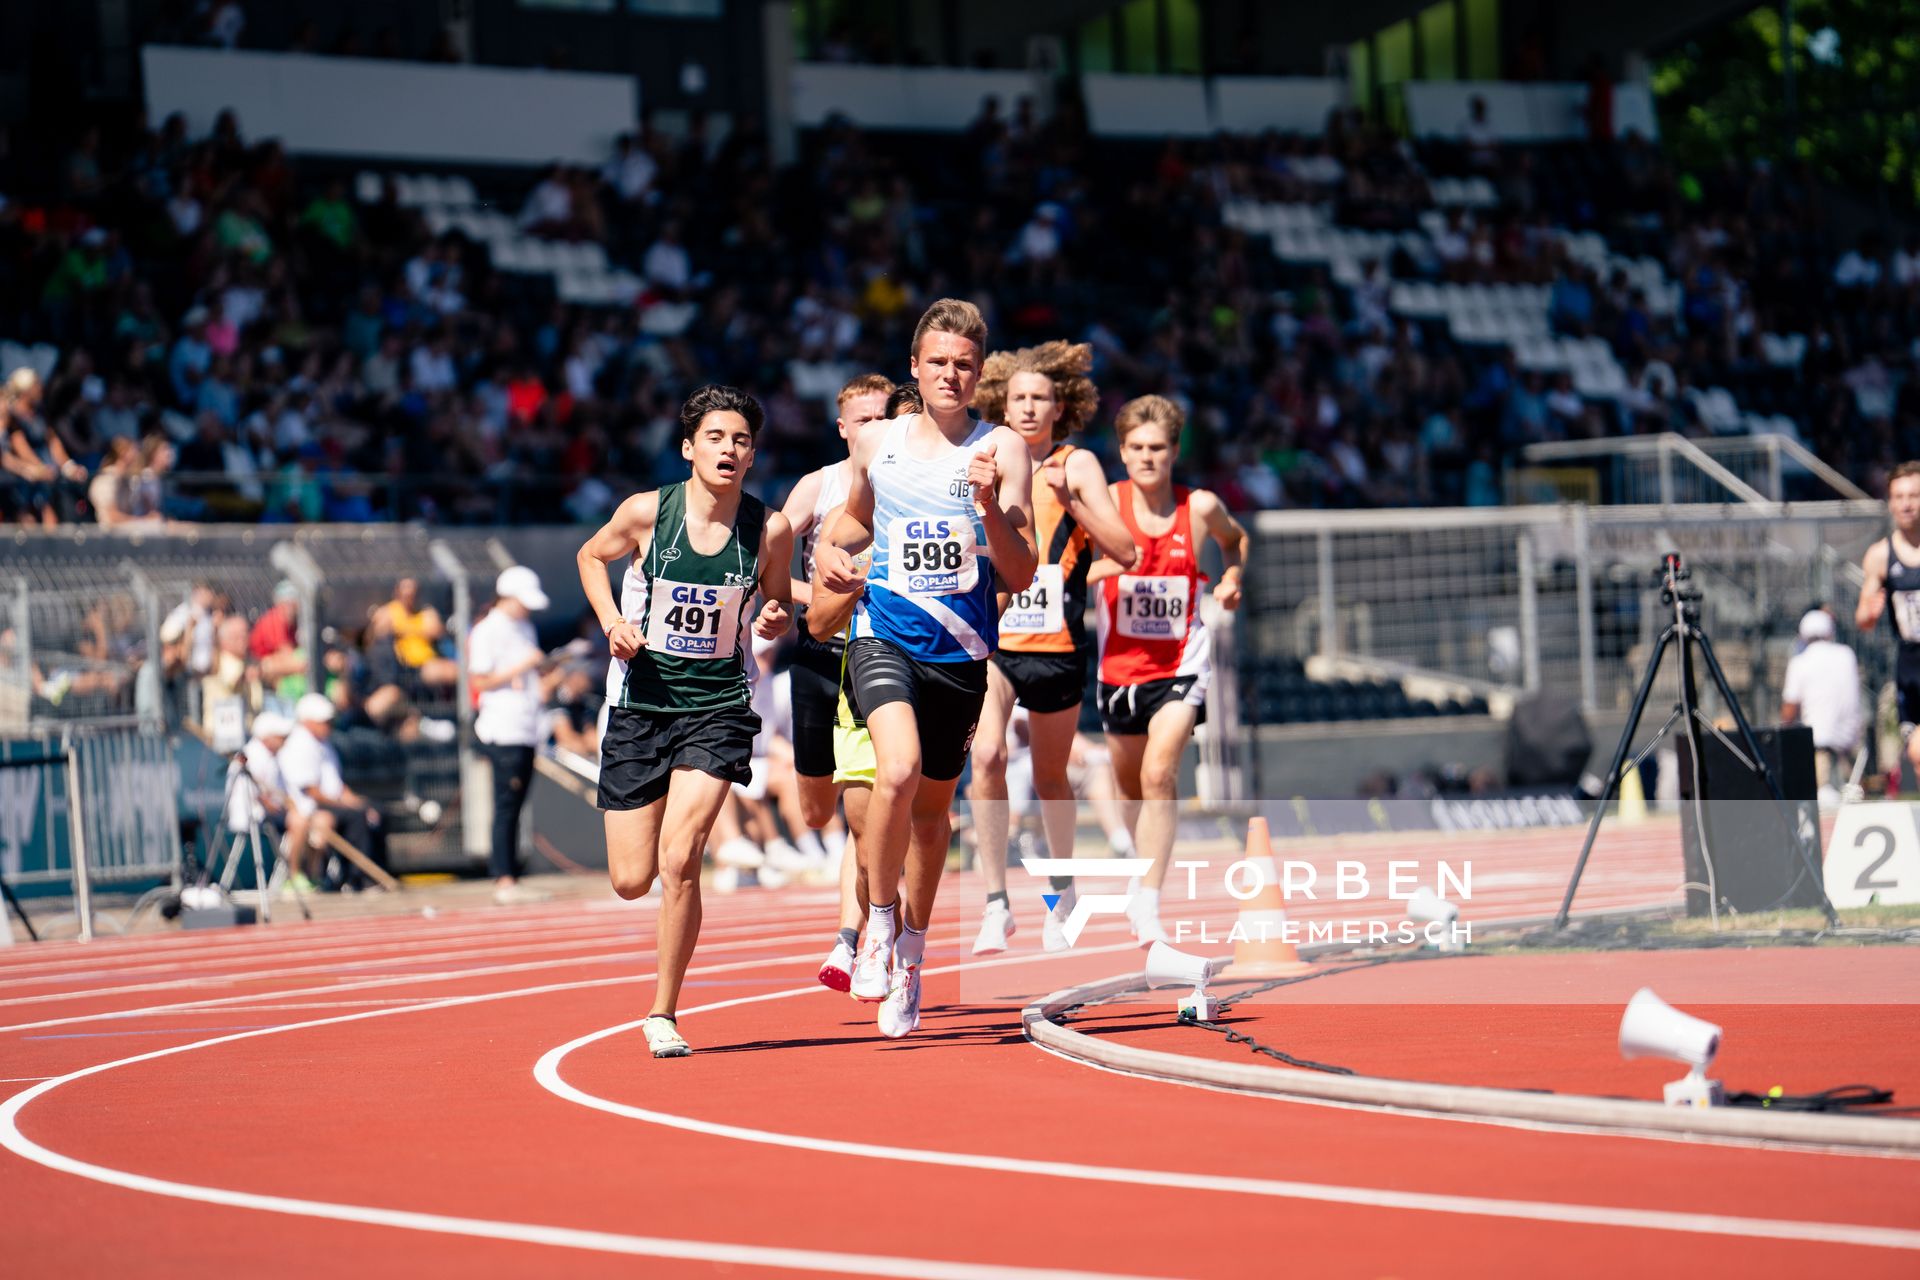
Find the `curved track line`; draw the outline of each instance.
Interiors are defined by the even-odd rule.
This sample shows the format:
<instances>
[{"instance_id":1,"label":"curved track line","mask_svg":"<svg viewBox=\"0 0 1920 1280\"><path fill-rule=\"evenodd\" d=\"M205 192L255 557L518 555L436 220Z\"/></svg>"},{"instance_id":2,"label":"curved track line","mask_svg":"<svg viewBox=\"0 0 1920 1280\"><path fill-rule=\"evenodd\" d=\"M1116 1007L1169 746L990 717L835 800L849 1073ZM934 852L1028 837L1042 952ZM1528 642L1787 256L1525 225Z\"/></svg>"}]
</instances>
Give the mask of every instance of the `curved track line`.
<instances>
[{"instance_id":1,"label":"curved track line","mask_svg":"<svg viewBox=\"0 0 1920 1280\"><path fill-rule=\"evenodd\" d=\"M647 1109L592 1095L564 1081L559 1064L573 1051L606 1038L639 1029L640 1019L595 1031L548 1051L536 1064L535 1077L546 1089L569 1101L612 1114L685 1131L773 1146L875 1159L1058 1178L1231 1193L1369 1207L1583 1225L1838 1244L1920 1251L1920 1230L1863 1225L1757 1218L1401 1191L1317 1183L1143 1169L930 1150L802 1136L702 1120ZM810 994L808 988L738 997L685 1011L690 1014ZM1009 957L1002 960L928 968L928 974L1023 962L1028 957ZM1129 944L1095 950L1135 949Z\"/></svg>"},{"instance_id":2,"label":"curved track line","mask_svg":"<svg viewBox=\"0 0 1920 1280\"><path fill-rule=\"evenodd\" d=\"M29 1103L66 1084L107 1071L192 1051L269 1035L535 995L642 981L649 975L627 975L456 997L425 1004L383 1008L225 1035L90 1066L37 1084L0 1104L0 1144L29 1161L80 1177L145 1193L233 1207L398 1228L635 1255L860 1274L967 1280L1007 1277L1084 1277L1094 1273L1051 1271L604 1233L256 1194L164 1180L83 1162L43 1147L21 1133L17 1117ZM639 1027L638 1020L602 1029L549 1051L536 1064L536 1079L558 1096L593 1108L683 1130L778 1146L908 1162L1138 1185L1165 1186L1412 1211L1799 1241L1920 1251L1920 1231L1863 1225L1746 1218L1471 1197L941 1152L800 1137L654 1112L586 1094L559 1078L558 1064L576 1048ZM709 1003L684 1012L691 1014L818 993L808 986ZM1022 955L929 968L929 974L1031 963L1045 957ZM815 960L810 953L691 970L701 972ZM1136 950L1131 942L1090 949L1088 953Z\"/></svg>"},{"instance_id":3,"label":"curved track line","mask_svg":"<svg viewBox=\"0 0 1920 1280\"><path fill-rule=\"evenodd\" d=\"M1151 1280L1120 1273L1022 1267L634 1235L489 1220L270 1195L177 1182L85 1162L51 1150L26 1137L17 1124L20 1112L30 1103L63 1085L108 1071L192 1051L280 1033L501 1000L649 980L655 975L645 974L569 982L444 999L432 1003L378 1009L226 1035L114 1060L48 1079L0 1103L0 1145L31 1162L86 1179L139 1192L221 1206L411 1230L628 1255L843 1274L957 1280ZM817 952L691 968L690 975L819 960ZM783 993L796 996L821 990L816 985ZM732 1002L683 1011L700 1013ZM1106 950L1135 950L1131 943Z\"/></svg>"},{"instance_id":4,"label":"curved track line","mask_svg":"<svg viewBox=\"0 0 1920 1280\"><path fill-rule=\"evenodd\" d=\"M647 945L609 953L563 957L442 972L392 974L282 990L267 988L228 996L66 1016L25 1023L0 1026L0 1033L42 1029L49 1027L186 1012L267 999L282 999L304 995L326 995L418 983L451 981L575 965L625 962L654 953L650 938ZM804 933L741 939L711 944L707 951L722 951L816 939L821 931L817 928Z\"/></svg>"}]
</instances>

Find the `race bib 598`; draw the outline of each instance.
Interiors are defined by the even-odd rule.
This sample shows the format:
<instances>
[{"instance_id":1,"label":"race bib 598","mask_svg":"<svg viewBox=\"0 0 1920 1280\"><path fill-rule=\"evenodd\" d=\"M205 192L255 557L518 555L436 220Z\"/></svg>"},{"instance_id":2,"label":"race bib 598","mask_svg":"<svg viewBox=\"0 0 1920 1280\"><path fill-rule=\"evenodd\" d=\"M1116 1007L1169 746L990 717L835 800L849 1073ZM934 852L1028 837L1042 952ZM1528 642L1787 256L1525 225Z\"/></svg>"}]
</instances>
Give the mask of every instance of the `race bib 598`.
<instances>
[{"instance_id":1,"label":"race bib 598","mask_svg":"<svg viewBox=\"0 0 1920 1280\"><path fill-rule=\"evenodd\" d=\"M945 595L969 591L977 582L975 531L971 520L963 517L908 517L892 520L888 527L888 586L897 593L916 595Z\"/></svg>"}]
</instances>

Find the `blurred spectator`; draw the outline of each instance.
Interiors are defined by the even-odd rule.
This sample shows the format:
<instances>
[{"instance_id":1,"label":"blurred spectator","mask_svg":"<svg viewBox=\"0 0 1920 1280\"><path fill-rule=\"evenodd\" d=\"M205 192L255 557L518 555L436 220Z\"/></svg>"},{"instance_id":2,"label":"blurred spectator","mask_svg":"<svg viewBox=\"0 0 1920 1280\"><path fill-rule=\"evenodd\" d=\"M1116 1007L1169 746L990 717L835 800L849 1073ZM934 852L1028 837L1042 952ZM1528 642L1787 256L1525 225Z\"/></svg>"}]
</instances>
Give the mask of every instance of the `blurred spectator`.
<instances>
[{"instance_id":1,"label":"blurred spectator","mask_svg":"<svg viewBox=\"0 0 1920 1280\"><path fill-rule=\"evenodd\" d=\"M308 844L319 851L322 865L331 867L325 878L328 887L350 890L372 887L373 883L351 859L327 858L328 836L336 835L378 865L385 867L385 824L378 808L343 783L339 753L331 741L336 708L323 694L311 693L299 698L294 709L296 724L275 756L292 809L310 824Z\"/></svg>"},{"instance_id":2,"label":"blurred spectator","mask_svg":"<svg viewBox=\"0 0 1920 1280\"><path fill-rule=\"evenodd\" d=\"M260 708L264 698L259 664L252 660L249 648L249 629L245 617L232 613L219 621L215 637L215 652L201 682L202 718L210 718L216 706L237 701L248 710Z\"/></svg>"},{"instance_id":3,"label":"blurred spectator","mask_svg":"<svg viewBox=\"0 0 1920 1280\"><path fill-rule=\"evenodd\" d=\"M429 688L449 688L458 681L457 662L441 655L440 647L447 637L444 620L437 609L421 600L418 580L410 577L397 580L392 598L374 610L369 623L370 643L369 660L375 683L398 685L414 697Z\"/></svg>"},{"instance_id":4,"label":"blurred spectator","mask_svg":"<svg viewBox=\"0 0 1920 1280\"><path fill-rule=\"evenodd\" d=\"M304 872L309 862L307 818L293 805L277 758L293 728L292 722L277 713L263 712L254 718L251 731L229 764L224 825L229 838L246 834L251 827L258 826L265 851L278 851L286 860L293 887L300 892L312 892L316 887Z\"/></svg>"},{"instance_id":5,"label":"blurred spectator","mask_svg":"<svg viewBox=\"0 0 1920 1280\"><path fill-rule=\"evenodd\" d=\"M1805 723L1811 727L1817 756L1817 780L1827 803L1837 802L1839 786L1850 778L1854 754L1860 746L1865 724L1859 667L1853 649L1837 641L1835 621L1823 608L1807 612L1799 622L1798 637L1802 647L1789 661L1783 686L1781 716L1783 724Z\"/></svg>"},{"instance_id":6,"label":"blurred spectator","mask_svg":"<svg viewBox=\"0 0 1920 1280\"><path fill-rule=\"evenodd\" d=\"M307 691L307 658L300 646L298 634L300 595L298 588L290 581L282 580L276 586L273 594L274 604L253 624L248 643L249 654L260 664L262 678L273 686L277 695L286 701L293 701Z\"/></svg>"},{"instance_id":7,"label":"blurred spectator","mask_svg":"<svg viewBox=\"0 0 1920 1280\"><path fill-rule=\"evenodd\" d=\"M1498 146L1499 138L1489 119L1486 100L1476 93L1469 99L1469 115L1460 125L1460 137L1470 161L1477 169L1490 170L1498 168L1500 161Z\"/></svg>"},{"instance_id":8,"label":"blurred spectator","mask_svg":"<svg viewBox=\"0 0 1920 1280\"><path fill-rule=\"evenodd\" d=\"M473 728L493 779L492 826L488 872L495 878L495 901L504 904L543 900L548 896L520 885L519 827L534 767L534 756L542 737L542 710L563 673L548 664L530 619L550 606L535 571L519 565L501 572L496 582L497 600L470 633L467 653L470 683L479 703Z\"/></svg>"}]
</instances>

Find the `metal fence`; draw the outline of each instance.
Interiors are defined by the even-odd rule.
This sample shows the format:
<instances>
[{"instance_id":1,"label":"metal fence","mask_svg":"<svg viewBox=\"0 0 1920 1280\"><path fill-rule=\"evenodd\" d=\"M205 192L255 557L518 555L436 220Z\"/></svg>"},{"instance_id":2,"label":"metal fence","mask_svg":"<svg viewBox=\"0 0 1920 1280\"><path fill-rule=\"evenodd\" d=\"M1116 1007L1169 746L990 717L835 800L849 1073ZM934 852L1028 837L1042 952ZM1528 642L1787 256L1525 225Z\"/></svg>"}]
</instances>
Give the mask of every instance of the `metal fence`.
<instances>
[{"instance_id":1,"label":"metal fence","mask_svg":"<svg viewBox=\"0 0 1920 1280\"><path fill-rule=\"evenodd\" d=\"M299 602L298 641L308 660L306 673L269 688L243 715L355 675L372 611L391 597L396 580L412 576L446 621L447 645L461 676L443 685L414 684L398 722L337 735L345 767L364 766L364 791L387 807L395 858L434 861L460 853L484 853L487 790L469 747L471 708L465 685L465 644L477 591L514 558L488 531L386 526L199 528L132 534L79 530L9 534L0 546L0 738L53 740L70 731L137 730L165 742L168 735L213 736L210 709L203 704L202 686L216 657L216 618L239 618L249 629L273 604L278 584L292 583Z\"/></svg>"},{"instance_id":2,"label":"metal fence","mask_svg":"<svg viewBox=\"0 0 1920 1280\"><path fill-rule=\"evenodd\" d=\"M1527 446L1521 484L1509 484L1513 500L1535 501L1530 489L1543 490L1567 498L1627 505L1681 506L1738 502L1759 507L1790 501L1869 501L1869 495L1790 436L1774 433L1697 438L1667 433L1648 436L1553 442Z\"/></svg>"},{"instance_id":3,"label":"metal fence","mask_svg":"<svg viewBox=\"0 0 1920 1280\"><path fill-rule=\"evenodd\" d=\"M1819 603L1834 606L1841 639L1855 646L1866 676L1876 684L1890 677L1890 647L1857 634L1851 623L1861 556L1886 529L1884 508L1874 503L1612 508L1563 507L1379 512L1261 512L1256 519L1240 641L1246 670L1279 660L1329 656L1358 659L1386 675L1438 675L1469 689L1514 693L1549 685L1578 691L1587 710L1625 710L1665 621L1654 573L1668 550L1683 554L1705 594L1703 618L1736 690L1757 718L1773 714L1798 615Z\"/></svg>"},{"instance_id":4,"label":"metal fence","mask_svg":"<svg viewBox=\"0 0 1920 1280\"><path fill-rule=\"evenodd\" d=\"M180 779L171 743L164 734L140 727L69 725L34 737L0 739L0 871L9 885L27 892L66 891L72 898L80 939L91 938L95 925L94 894L176 889L181 882Z\"/></svg>"}]
</instances>

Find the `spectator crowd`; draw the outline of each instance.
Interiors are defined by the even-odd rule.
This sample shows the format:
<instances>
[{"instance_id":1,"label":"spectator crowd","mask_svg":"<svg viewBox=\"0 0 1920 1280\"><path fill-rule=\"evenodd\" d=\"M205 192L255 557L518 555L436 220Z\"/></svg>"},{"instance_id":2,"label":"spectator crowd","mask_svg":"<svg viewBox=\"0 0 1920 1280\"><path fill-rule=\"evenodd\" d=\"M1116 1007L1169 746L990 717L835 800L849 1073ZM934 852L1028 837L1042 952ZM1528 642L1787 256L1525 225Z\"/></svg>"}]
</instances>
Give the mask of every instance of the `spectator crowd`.
<instances>
[{"instance_id":1,"label":"spectator crowd","mask_svg":"<svg viewBox=\"0 0 1920 1280\"><path fill-rule=\"evenodd\" d=\"M505 180L485 196L533 237L599 246L641 282L630 304L583 306L558 301L551 278L500 270L483 244L455 228L436 231L387 176L373 200L350 194L350 175L247 135L233 111L196 138L181 117L84 128L58 172L19 182L0 207L0 339L52 349L52 367L21 366L1 390L0 521L130 524L188 520L593 521L631 490L678 477L674 406L700 382L753 387L768 408L758 470L769 497L833 452L831 394L853 372L898 372L911 319L931 296L970 296L987 310L999 346L1067 335L1092 342L1105 409L1140 393L1168 394L1190 409L1183 466L1242 507L1497 503L1516 451L1536 441L1660 431L1741 432L1741 411L1783 415L1820 456L1871 486L1895 458L1920 453L1920 238L1839 243L1818 185L1803 171L1730 158L1716 173L1679 172L1643 139L1511 149L1467 121L1458 141L1410 145L1343 109L1315 136L1232 136L1153 147L1094 140L1070 95L1043 118L1033 102L987 103L961 140L935 150L834 122L805 136L799 162L781 167L753 119L716 135L699 116L676 138L643 121L597 168L556 164L524 186ZM1476 345L1393 310L1392 286L1402 280L1543 286L1557 334L1605 339L1627 375L1616 395L1581 395L1566 376L1525 370L1505 345ZM1354 281L1275 256L1269 242L1222 219L1234 202L1313 202L1350 230L1411 231L1434 209L1433 180L1454 173L1486 178L1498 202L1470 212L1454 206L1417 251L1402 247ZM1658 307L1626 276L1570 257L1564 231L1598 231L1617 252L1660 260L1678 304Z\"/></svg>"}]
</instances>

